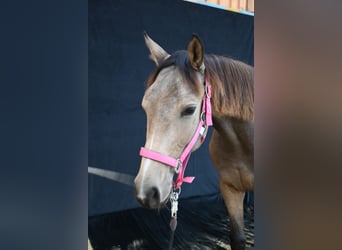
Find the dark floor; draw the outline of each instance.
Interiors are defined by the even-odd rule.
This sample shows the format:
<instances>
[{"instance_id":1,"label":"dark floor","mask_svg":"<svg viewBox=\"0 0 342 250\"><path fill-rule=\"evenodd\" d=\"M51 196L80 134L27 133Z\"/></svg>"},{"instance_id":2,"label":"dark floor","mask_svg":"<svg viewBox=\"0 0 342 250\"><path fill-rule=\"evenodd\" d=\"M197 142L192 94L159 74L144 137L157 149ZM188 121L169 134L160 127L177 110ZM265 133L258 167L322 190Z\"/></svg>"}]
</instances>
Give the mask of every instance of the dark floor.
<instances>
[{"instance_id":1,"label":"dark floor","mask_svg":"<svg viewBox=\"0 0 342 250\"><path fill-rule=\"evenodd\" d=\"M140 208L109 214L89 217L88 228L88 235L92 245L95 250L114 250L159 249L168 249L170 241L170 230L169 226L170 218L170 212L169 208L164 208L159 211ZM178 220L178 224L174 236L173 249L230 249L229 242L229 220L223 200L219 194L209 196L187 199L179 201ZM247 239L247 246L251 248L254 246L254 214L252 202L245 204L245 231Z\"/></svg>"}]
</instances>

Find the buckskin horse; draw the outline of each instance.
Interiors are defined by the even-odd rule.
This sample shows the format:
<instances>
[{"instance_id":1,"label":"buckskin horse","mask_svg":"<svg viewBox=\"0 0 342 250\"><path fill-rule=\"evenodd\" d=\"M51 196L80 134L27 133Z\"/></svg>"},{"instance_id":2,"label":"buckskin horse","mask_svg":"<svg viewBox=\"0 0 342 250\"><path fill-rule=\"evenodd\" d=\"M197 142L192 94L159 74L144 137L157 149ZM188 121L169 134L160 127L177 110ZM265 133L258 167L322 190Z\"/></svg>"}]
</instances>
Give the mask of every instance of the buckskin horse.
<instances>
[{"instance_id":1,"label":"buckskin horse","mask_svg":"<svg viewBox=\"0 0 342 250\"><path fill-rule=\"evenodd\" d=\"M206 134L208 126L213 125L214 130L209 144L209 151L211 159L218 173L220 191L228 211L231 225L230 244L233 250L245 249L246 239L244 233L243 202L246 191L253 190L254 182L253 152L254 114L254 68L242 62L224 56L205 54L202 43L197 35L193 35L186 50L177 51L170 55L145 33L145 42L150 52L150 58L156 63L156 68L149 77L142 102L142 106L146 113L147 119L147 130L145 146L141 148L140 154L142 158L140 168L135 180L136 197L142 206L149 208L159 208L165 205L172 196L173 190L179 188L182 182L191 182L193 178L184 176L185 167L191 152L199 148ZM178 172L178 179L173 184L173 175Z\"/></svg>"}]
</instances>

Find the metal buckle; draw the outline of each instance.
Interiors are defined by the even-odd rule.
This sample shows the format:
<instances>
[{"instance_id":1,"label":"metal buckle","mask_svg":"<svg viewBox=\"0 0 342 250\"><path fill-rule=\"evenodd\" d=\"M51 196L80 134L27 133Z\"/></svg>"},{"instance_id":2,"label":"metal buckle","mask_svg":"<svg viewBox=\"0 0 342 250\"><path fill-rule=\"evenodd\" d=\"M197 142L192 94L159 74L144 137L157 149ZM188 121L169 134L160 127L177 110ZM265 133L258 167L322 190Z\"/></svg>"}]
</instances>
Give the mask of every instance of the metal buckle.
<instances>
[{"instance_id":1,"label":"metal buckle","mask_svg":"<svg viewBox=\"0 0 342 250\"><path fill-rule=\"evenodd\" d=\"M204 112L202 112L200 116L200 119L204 122L206 122L206 113Z\"/></svg>"},{"instance_id":2,"label":"metal buckle","mask_svg":"<svg viewBox=\"0 0 342 250\"><path fill-rule=\"evenodd\" d=\"M173 218L177 217L178 205L178 198L179 194L175 192L172 192L170 199L171 203L171 217Z\"/></svg>"},{"instance_id":3,"label":"metal buckle","mask_svg":"<svg viewBox=\"0 0 342 250\"><path fill-rule=\"evenodd\" d=\"M178 175L180 168L182 167L182 163L178 158L177 161L177 165L175 169L175 171Z\"/></svg>"},{"instance_id":4,"label":"metal buckle","mask_svg":"<svg viewBox=\"0 0 342 250\"><path fill-rule=\"evenodd\" d=\"M202 126L199 133L200 133L200 134L202 137L205 133L207 129L207 126Z\"/></svg>"},{"instance_id":5,"label":"metal buckle","mask_svg":"<svg viewBox=\"0 0 342 250\"><path fill-rule=\"evenodd\" d=\"M178 199L181 192L181 188L180 187L178 188L173 188L173 189L170 195L171 209L171 216L172 218L176 218L177 217L178 205Z\"/></svg>"},{"instance_id":6,"label":"metal buckle","mask_svg":"<svg viewBox=\"0 0 342 250\"><path fill-rule=\"evenodd\" d=\"M178 201L178 198L181 192L181 188L179 187L180 188L176 188L174 187L170 195L170 199L171 203L173 201Z\"/></svg>"}]
</instances>

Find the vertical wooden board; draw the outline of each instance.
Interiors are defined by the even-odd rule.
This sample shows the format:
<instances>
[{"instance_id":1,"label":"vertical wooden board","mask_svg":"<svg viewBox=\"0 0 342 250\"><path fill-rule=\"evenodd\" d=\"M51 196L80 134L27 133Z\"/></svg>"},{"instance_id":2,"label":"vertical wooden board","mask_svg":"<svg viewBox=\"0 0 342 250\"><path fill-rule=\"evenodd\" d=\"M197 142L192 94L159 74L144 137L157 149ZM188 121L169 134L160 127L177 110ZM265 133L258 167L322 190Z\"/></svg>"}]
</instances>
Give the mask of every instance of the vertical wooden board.
<instances>
[{"instance_id":1,"label":"vertical wooden board","mask_svg":"<svg viewBox=\"0 0 342 250\"><path fill-rule=\"evenodd\" d=\"M219 0L207 0L206 2L215 4L219 4Z\"/></svg>"},{"instance_id":2,"label":"vertical wooden board","mask_svg":"<svg viewBox=\"0 0 342 250\"><path fill-rule=\"evenodd\" d=\"M247 0L248 2L247 7L247 11L254 12L254 0Z\"/></svg>"},{"instance_id":3,"label":"vertical wooden board","mask_svg":"<svg viewBox=\"0 0 342 250\"><path fill-rule=\"evenodd\" d=\"M239 0L232 0L231 4L231 8L234 9L238 10L239 8Z\"/></svg>"},{"instance_id":4,"label":"vertical wooden board","mask_svg":"<svg viewBox=\"0 0 342 250\"><path fill-rule=\"evenodd\" d=\"M242 10L247 10L247 0L240 0L239 3L239 9Z\"/></svg>"},{"instance_id":5,"label":"vertical wooden board","mask_svg":"<svg viewBox=\"0 0 342 250\"><path fill-rule=\"evenodd\" d=\"M220 0L219 3L220 1L220 5L225 6L223 7L229 8L230 4L230 0Z\"/></svg>"}]
</instances>

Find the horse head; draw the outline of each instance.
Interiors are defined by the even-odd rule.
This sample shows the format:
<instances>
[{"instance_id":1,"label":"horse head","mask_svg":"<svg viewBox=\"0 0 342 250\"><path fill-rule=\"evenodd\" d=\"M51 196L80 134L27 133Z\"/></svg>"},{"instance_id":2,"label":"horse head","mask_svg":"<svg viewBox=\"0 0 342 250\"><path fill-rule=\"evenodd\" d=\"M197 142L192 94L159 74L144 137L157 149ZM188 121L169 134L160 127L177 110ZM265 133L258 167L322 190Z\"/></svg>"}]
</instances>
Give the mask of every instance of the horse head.
<instances>
[{"instance_id":1,"label":"horse head","mask_svg":"<svg viewBox=\"0 0 342 250\"><path fill-rule=\"evenodd\" d=\"M204 77L204 52L202 44L199 38L194 34L186 51L178 51L170 55L145 33L145 42L150 52L150 58L156 63L156 68L147 81L147 85L142 102L142 106L147 116L147 125L146 140L144 148L177 159L182 153L194 134L201 118L201 110L202 100L205 92L203 87ZM159 208L167 203L172 188L175 169L161 162L148 158L142 157L139 171L135 179L136 196L141 205L148 208ZM196 150L201 144L198 139L191 151Z\"/></svg>"}]
</instances>

